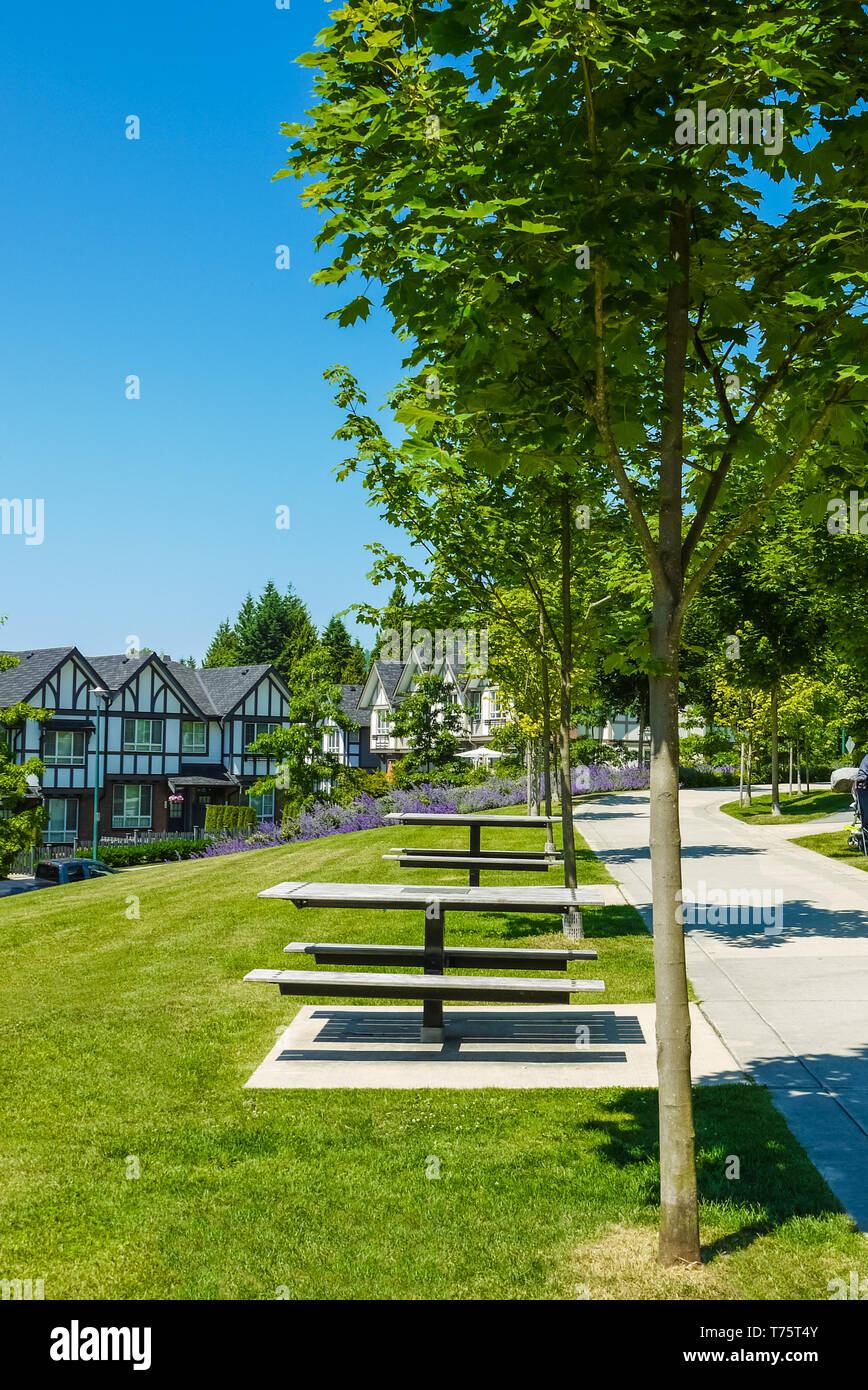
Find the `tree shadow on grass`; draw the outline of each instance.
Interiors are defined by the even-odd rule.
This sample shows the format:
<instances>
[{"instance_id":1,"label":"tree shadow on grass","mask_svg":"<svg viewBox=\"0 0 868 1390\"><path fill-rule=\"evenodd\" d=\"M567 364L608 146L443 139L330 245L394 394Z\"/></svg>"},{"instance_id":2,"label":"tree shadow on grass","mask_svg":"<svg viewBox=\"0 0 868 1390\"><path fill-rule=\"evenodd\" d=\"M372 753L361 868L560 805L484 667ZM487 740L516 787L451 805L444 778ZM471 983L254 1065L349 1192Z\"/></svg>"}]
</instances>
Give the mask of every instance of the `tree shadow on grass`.
<instances>
[{"instance_id":1,"label":"tree shadow on grass","mask_svg":"<svg viewBox=\"0 0 868 1390\"><path fill-rule=\"evenodd\" d=\"M706 1206L705 1222L717 1207L716 1222L736 1227L701 1248L704 1264L747 1247L798 1217L841 1216L845 1211L788 1127L764 1086L726 1084L693 1088L697 1178L700 1202ZM596 1133L598 1155L623 1171L632 1173L641 1202L659 1213L658 1092L654 1089L626 1089L610 1101L599 1099L604 1117L588 1122L587 1129Z\"/></svg>"}]
</instances>

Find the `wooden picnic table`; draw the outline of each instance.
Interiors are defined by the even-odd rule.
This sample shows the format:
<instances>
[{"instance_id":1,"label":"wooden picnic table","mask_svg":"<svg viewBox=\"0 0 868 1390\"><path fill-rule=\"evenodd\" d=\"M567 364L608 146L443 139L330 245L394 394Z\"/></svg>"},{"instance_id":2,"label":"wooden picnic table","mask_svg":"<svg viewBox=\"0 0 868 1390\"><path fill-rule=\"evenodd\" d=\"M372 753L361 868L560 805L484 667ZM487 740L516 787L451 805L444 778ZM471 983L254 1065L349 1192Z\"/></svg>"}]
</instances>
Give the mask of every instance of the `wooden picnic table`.
<instances>
[{"instance_id":1,"label":"wooden picnic table","mask_svg":"<svg viewBox=\"0 0 868 1390\"><path fill-rule=\"evenodd\" d=\"M467 853L450 849L399 848L383 858L398 858L401 867L437 867L442 858L444 867L448 867L448 859L453 861L452 867L469 869L469 886L479 886L481 871L546 872L551 865L561 862L554 848L553 835L554 816L513 814L428 812L395 812L386 814L385 819L388 823L411 825L435 825L469 828L469 849ZM483 827L507 829L546 829L546 849L541 852L502 849L481 851L481 831ZM417 866L408 861L417 856L421 861Z\"/></svg>"},{"instance_id":2,"label":"wooden picnic table","mask_svg":"<svg viewBox=\"0 0 868 1390\"><path fill-rule=\"evenodd\" d=\"M531 967L565 971L569 961L595 959L594 951L447 947L445 941L445 911L579 914L583 906L603 904L599 888L445 886L289 881L259 892L260 897L287 901L300 908L311 906L348 909L423 910L424 914L424 946L417 947L340 943L290 942L286 951L313 955L317 963L421 964L424 976L302 971L254 970L244 977L246 981L277 984L282 994L331 995L341 997L421 998L422 1002L422 1041L444 1040L443 999L529 1001L568 1002L571 993L603 990L603 981L566 978L562 980L443 976L446 969L457 965L518 970Z\"/></svg>"}]
</instances>

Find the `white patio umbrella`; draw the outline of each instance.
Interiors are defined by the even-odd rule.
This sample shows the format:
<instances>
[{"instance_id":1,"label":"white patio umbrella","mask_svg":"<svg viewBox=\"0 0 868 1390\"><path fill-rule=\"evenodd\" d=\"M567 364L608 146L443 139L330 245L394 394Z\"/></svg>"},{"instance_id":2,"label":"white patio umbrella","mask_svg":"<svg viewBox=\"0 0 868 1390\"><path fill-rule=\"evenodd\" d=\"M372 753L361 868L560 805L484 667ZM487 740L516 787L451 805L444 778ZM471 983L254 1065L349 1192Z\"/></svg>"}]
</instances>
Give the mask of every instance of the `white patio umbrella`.
<instances>
[{"instance_id":1,"label":"white patio umbrella","mask_svg":"<svg viewBox=\"0 0 868 1390\"><path fill-rule=\"evenodd\" d=\"M455 755L460 758L466 758L476 762L503 757L505 755L496 749L483 746L465 751Z\"/></svg>"}]
</instances>

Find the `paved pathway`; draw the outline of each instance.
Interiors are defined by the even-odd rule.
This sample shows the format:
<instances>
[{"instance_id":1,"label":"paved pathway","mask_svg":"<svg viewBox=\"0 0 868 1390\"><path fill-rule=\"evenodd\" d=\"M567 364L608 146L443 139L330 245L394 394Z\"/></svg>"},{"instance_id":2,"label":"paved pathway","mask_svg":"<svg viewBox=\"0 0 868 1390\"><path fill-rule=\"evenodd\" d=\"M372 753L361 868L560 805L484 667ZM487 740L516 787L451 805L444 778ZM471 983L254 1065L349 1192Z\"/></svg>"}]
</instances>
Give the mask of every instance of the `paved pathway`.
<instances>
[{"instance_id":1,"label":"paved pathway","mask_svg":"<svg viewBox=\"0 0 868 1390\"><path fill-rule=\"evenodd\" d=\"M793 826L749 827L719 811L720 804L733 798L732 789L682 791L681 812L684 886L701 902L715 902L715 890L745 890L772 905L776 892L782 905L779 922L748 921L744 907L714 908L686 923L688 972L704 1012L739 1063L758 1082L770 1088L773 1099L833 1190L864 1232L868 1230L868 874L789 843L789 838L837 828L847 816ZM649 794L636 792L596 798L577 806L577 828L650 923Z\"/></svg>"}]
</instances>

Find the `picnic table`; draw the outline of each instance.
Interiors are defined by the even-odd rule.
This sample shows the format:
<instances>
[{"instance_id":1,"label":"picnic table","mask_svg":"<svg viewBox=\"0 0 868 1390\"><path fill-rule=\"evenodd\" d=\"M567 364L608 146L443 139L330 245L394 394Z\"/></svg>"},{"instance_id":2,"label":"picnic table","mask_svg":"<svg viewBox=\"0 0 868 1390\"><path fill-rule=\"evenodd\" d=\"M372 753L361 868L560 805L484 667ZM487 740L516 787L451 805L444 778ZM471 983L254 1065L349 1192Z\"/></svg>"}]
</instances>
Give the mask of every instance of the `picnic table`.
<instances>
[{"instance_id":1,"label":"picnic table","mask_svg":"<svg viewBox=\"0 0 868 1390\"><path fill-rule=\"evenodd\" d=\"M589 905L602 905L603 899L599 889L554 887L544 888L323 883L299 881L282 883L258 893L260 897L284 900L300 908L311 906L346 909L421 910L425 916L423 945L289 942L286 953L312 955L317 964L336 964L421 966L424 975L255 969L243 978L248 982L277 984L281 994L344 997L414 998L422 1000L421 1041L444 1041L443 1000L569 1003L571 993L603 991L603 981L567 978L565 969L571 961L597 959L595 950L452 946L445 943L446 911L572 914ZM462 965L472 969L488 969L564 971L564 979L525 979L485 976L446 976L445 971Z\"/></svg>"},{"instance_id":2,"label":"picnic table","mask_svg":"<svg viewBox=\"0 0 868 1390\"><path fill-rule=\"evenodd\" d=\"M385 821L396 824L469 827L469 850L400 847L394 848L382 858L396 860L403 868L444 867L469 869L469 886L479 886L481 871L547 872L550 867L562 862L553 844L553 825L556 817L510 814L429 812L394 812L386 815ZM542 851L508 850L503 849L481 850L481 831L483 827L507 829L533 828L546 830L546 848Z\"/></svg>"}]
</instances>

